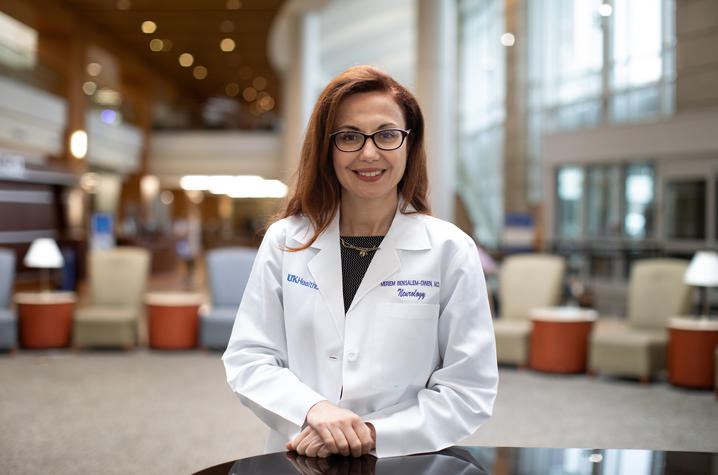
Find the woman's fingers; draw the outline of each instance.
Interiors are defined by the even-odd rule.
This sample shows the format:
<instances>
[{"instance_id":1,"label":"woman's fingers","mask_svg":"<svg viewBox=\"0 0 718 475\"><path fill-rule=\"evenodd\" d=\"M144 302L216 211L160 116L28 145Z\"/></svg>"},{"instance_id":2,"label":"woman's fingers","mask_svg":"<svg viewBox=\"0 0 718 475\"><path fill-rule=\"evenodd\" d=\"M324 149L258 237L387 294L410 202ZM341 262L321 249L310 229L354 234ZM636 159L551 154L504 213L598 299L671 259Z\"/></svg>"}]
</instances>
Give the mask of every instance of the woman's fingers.
<instances>
[{"instance_id":1,"label":"woman's fingers","mask_svg":"<svg viewBox=\"0 0 718 475\"><path fill-rule=\"evenodd\" d=\"M287 450L291 451L296 449L300 442L312 432L312 428L309 426L307 426L291 441L286 444Z\"/></svg>"},{"instance_id":2,"label":"woman's fingers","mask_svg":"<svg viewBox=\"0 0 718 475\"><path fill-rule=\"evenodd\" d=\"M359 455L352 454L356 457L367 454L374 448L374 440L372 436L372 432L367 424L363 422L356 425L355 430L359 440Z\"/></svg>"}]
</instances>

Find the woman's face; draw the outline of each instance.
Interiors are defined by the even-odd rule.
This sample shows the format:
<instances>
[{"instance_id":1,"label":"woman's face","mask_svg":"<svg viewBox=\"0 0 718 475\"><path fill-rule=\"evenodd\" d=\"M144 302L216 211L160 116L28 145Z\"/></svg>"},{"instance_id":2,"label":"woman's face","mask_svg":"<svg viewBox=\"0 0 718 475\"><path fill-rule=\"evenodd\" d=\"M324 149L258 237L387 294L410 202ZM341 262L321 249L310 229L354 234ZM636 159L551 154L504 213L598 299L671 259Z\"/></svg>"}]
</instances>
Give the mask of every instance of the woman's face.
<instances>
[{"instance_id":1,"label":"woman's face","mask_svg":"<svg viewBox=\"0 0 718 475\"><path fill-rule=\"evenodd\" d=\"M371 139L367 138L362 148L354 152L342 152L332 142L332 159L335 172L343 190L343 199L353 199L370 200L390 198L392 204L397 195L397 186L405 171L407 156L407 140L396 150L384 150L377 148ZM370 134L380 130L393 128L407 129L402 109L389 94L383 92L355 93L344 99L338 109L333 131L356 131Z\"/></svg>"}]
</instances>

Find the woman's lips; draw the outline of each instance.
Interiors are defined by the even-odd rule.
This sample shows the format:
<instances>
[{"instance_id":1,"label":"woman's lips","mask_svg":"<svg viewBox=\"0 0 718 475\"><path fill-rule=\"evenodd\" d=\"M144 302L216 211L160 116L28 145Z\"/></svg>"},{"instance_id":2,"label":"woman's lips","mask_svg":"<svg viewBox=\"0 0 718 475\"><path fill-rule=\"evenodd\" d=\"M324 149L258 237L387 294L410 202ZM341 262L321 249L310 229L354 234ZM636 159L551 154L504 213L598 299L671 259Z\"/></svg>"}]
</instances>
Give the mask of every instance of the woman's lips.
<instances>
[{"instance_id":1,"label":"woman's lips","mask_svg":"<svg viewBox=\"0 0 718 475\"><path fill-rule=\"evenodd\" d=\"M367 182L373 182L378 180L382 177L386 170L378 169L371 170L353 170L354 174L361 180Z\"/></svg>"}]
</instances>

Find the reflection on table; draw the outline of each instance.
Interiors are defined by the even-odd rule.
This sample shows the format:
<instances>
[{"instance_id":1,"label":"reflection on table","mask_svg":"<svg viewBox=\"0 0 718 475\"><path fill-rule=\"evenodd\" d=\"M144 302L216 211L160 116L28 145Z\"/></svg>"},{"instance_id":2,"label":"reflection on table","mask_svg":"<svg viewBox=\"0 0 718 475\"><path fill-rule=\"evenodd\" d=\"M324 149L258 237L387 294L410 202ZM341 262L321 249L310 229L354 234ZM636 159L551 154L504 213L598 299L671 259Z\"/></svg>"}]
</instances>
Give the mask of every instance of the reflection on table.
<instances>
[{"instance_id":1,"label":"reflection on table","mask_svg":"<svg viewBox=\"0 0 718 475\"><path fill-rule=\"evenodd\" d=\"M377 459L369 455L358 458L335 456L325 459L310 458L281 452L232 461L200 471L195 475L244 475L267 474L285 475L332 474L372 475L405 474L417 475L480 474L522 475L527 474L569 474L574 475L617 474L648 475L674 474L693 475L718 475L718 453L611 449L586 449L572 448L564 449L542 448L473 447L457 446L433 453Z\"/></svg>"}]
</instances>

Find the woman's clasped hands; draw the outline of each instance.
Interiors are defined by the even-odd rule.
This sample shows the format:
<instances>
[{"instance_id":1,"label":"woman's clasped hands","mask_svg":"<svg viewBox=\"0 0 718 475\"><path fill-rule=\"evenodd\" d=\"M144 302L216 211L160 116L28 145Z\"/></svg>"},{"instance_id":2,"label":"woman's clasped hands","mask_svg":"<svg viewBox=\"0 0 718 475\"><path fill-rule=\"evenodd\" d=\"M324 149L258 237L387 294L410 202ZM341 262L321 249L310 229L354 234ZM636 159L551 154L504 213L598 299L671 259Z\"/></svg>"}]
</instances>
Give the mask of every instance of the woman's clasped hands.
<instances>
[{"instance_id":1,"label":"woman's clasped hands","mask_svg":"<svg viewBox=\"0 0 718 475\"><path fill-rule=\"evenodd\" d=\"M373 426L362 421L359 416L349 410L336 406L325 400L317 403L308 410L306 419L307 425L295 438L286 445L287 450L294 451L301 455L324 458L334 454L357 457L367 454L375 445L375 434Z\"/></svg>"}]
</instances>

